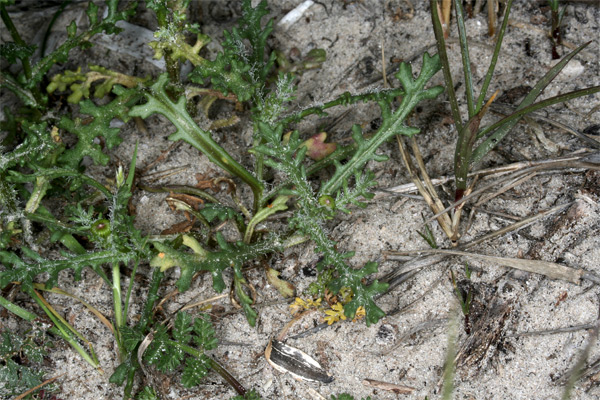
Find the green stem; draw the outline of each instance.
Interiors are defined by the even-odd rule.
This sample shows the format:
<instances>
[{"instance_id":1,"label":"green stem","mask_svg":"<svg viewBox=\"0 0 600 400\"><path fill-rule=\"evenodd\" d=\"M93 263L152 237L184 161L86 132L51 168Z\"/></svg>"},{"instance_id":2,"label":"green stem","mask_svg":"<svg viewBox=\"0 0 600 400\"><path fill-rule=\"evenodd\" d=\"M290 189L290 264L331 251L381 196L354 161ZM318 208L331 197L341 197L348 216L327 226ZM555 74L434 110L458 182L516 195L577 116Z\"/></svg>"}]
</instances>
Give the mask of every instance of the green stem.
<instances>
[{"instance_id":1,"label":"green stem","mask_svg":"<svg viewBox=\"0 0 600 400\"><path fill-rule=\"evenodd\" d=\"M10 33L15 43L23 47L27 47L27 45L20 36L9 15L6 9L4 4L0 4L0 15L3 21ZM20 58L23 66L23 71L28 82L32 77L31 68L29 57Z\"/></svg>"},{"instance_id":2,"label":"green stem","mask_svg":"<svg viewBox=\"0 0 600 400\"><path fill-rule=\"evenodd\" d=\"M115 319L115 337L119 350L119 356L120 358L124 357L125 353L122 343L120 335L120 329L123 327L124 323L122 304L121 297L121 290L120 267L119 262L113 263L112 270L112 280L113 300L113 304ZM120 359L121 363L124 360Z\"/></svg>"},{"instance_id":3,"label":"green stem","mask_svg":"<svg viewBox=\"0 0 600 400\"><path fill-rule=\"evenodd\" d=\"M211 134L198 126L186 110L184 97L180 97L176 104L168 96L164 90L168 80L167 75L163 74L146 94L149 103L138 106L131 111L130 115L145 118L155 113L161 113L176 126L177 131L168 137L173 141L182 140L196 148L208 157L210 161L248 184L253 192L254 196L254 209L258 210L263 190L263 184L251 173L235 160L217 143L212 139Z\"/></svg>"},{"instance_id":4,"label":"green stem","mask_svg":"<svg viewBox=\"0 0 600 400\"><path fill-rule=\"evenodd\" d=\"M123 318L126 322L127 320L128 310L129 306L130 298L133 286L134 280L135 282L135 277L139 263L138 259L137 261L136 259L131 275L126 296L125 302L123 308Z\"/></svg>"},{"instance_id":5,"label":"green stem","mask_svg":"<svg viewBox=\"0 0 600 400\"><path fill-rule=\"evenodd\" d=\"M50 180L62 177L75 177L92 186L101 192L107 198L111 198L112 192L100 183L76 170L64 168L53 168L40 171L33 174L38 178L44 178ZM30 182L30 176L26 176L22 179L17 176L7 177L7 181L14 182Z\"/></svg>"},{"instance_id":6,"label":"green stem","mask_svg":"<svg viewBox=\"0 0 600 400\"><path fill-rule=\"evenodd\" d=\"M154 187L148 186L141 184L136 185L139 189L147 191L153 193L176 193L187 194L199 197L212 203L219 204L220 202L218 199L206 192L198 188L190 186L180 185L167 185L159 187Z\"/></svg>"},{"instance_id":7,"label":"green stem","mask_svg":"<svg viewBox=\"0 0 600 400\"><path fill-rule=\"evenodd\" d=\"M500 51L503 40L504 35L508 24L510 11L512 6L513 0L509 0L507 3L502 25L497 37L496 43L488 71L486 74L476 105L475 112L479 112L482 106L485 99L488 88L492 78Z\"/></svg>"},{"instance_id":8,"label":"green stem","mask_svg":"<svg viewBox=\"0 0 600 400\"><path fill-rule=\"evenodd\" d=\"M521 117L529 113L542 109L551 105L565 102L578 97L589 95L600 92L600 86L595 86L589 88L583 89L552 97L525 107L519 109L512 114L487 127L478 133L478 138L490 134L485 140L474 149L471 158L471 164L477 163L503 139L506 135L516 124Z\"/></svg>"},{"instance_id":9,"label":"green stem","mask_svg":"<svg viewBox=\"0 0 600 400\"><path fill-rule=\"evenodd\" d=\"M397 110L391 115L385 115L389 107L386 100L379 100L378 103L382 111L384 122L377 132L368 140L367 145L360 150L360 154L356 154L341 167L338 168L335 175L325 183L322 186L319 191L319 195L330 195L336 193L350 176L363 167L367 158L372 157L382 144L396 134L411 136L419 131L403 123L412 110L423 99L421 90L423 90L427 80L419 80L420 89L418 90L412 90L408 93L405 93L401 103Z\"/></svg>"},{"instance_id":10,"label":"green stem","mask_svg":"<svg viewBox=\"0 0 600 400\"><path fill-rule=\"evenodd\" d=\"M466 30L464 23L464 15L461 2L459 0L455 0L454 3L456 15L456 20L459 33L459 40L461 52L463 70L465 82L465 90L467 102L468 115L471 119L476 113L473 101L473 85L471 67Z\"/></svg>"},{"instance_id":11,"label":"green stem","mask_svg":"<svg viewBox=\"0 0 600 400\"><path fill-rule=\"evenodd\" d=\"M20 307L1 296L0 297L0 305L7 309L9 311L23 319L31 322L35 320L38 316ZM54 333L59 333L55 327L51 327L50 331L54 330L53 334Z\"/></svg>"},{"instance_id":12,"label":"green stem","mask_svg":"<svg viewBox=\"0 0 600 400\"><path fill-rule=\"evenodd\" d=\"M351 157L358 147L355 142L343 147L339 147L332 153L323 159L312 164L306 168L306 176L308 177L338 161ZM262 199L261 207L264 207L266 203L283 189L291 185L290 179L287 179L276 186L264 195ZM371 135L365 135L365 138L370 139Z\"/></svg>"},{"instance_id":13,"label":"green stem","mask_svg":"<svg viewBox=\"0 0 600 400\"><path fill-rule=\"evenodd\" d=\"M79 231L55 219L54 216L44 207L42 206L38 208L36 213L25 212L24 215L29 220L42 223L53 232L63 232L59 240L62 244L75 254L81 255L86 253L85 249L75 238L72 234L79 234Z\"/></svg>"},{"instance_id":14,"label":"green stem","mask_svg":"<svg viewBox=\"0 0 600 400\"><path fill-rule=\"evenodd\" d=\"M239 395L244 396L247 392L245 388L224 368L215 360L208 356L207 357L210 361L210 367L214 370L226 380L236 391Z\"/></svg>"},{"instance_id":15,"label":"green stem","mask_svg":"<svg viewBox=\"0 0 600 400\"><path fill-rule=\"evenodd\" d=\"M51 20L45 32L41 46L40 56L43 57L46 55L46 49L47 41L51 33L52 28L58 18L63 12L66 7L73 1L71 0L64 0L60 5L58 9Z\"/></svg>"},{"instance_id":16,"label":"green stem","mask_svg":"<svg viewBox=\"0 0 600 400\"><path fill-rule=\"evenodd\" d=\"M50 181L47 177L41 176L36 177L36 178L33 190L25 208L25 212L34 213L38 208L45 194L49 187Z\"/></svg>"},{"instance_id":17,"label":"green stem","mask_svg":"<svg viewBox=\"0 0 600 400\"><path fill-rule=\"evenodd\" d=\"M378 93L371 93L356 95L352 95L348 92L345 92L336 99L326 103L321 106L316 106L305 109L295 114L293 114L281 120L280 124L285 125L299 121L310 115L315 114L322 116L328 115L323 111L338 105L347 106L361 101L364 102L371 100L376 100L382 96L382 95L390 99L396 97L404 95L404 89L399 88L382 91Z\"/></svg>"},{"instance_id":18,"label":"green stem","mask_svg":"<svg viewBox=\"0 0 600 400\"><path fill-rule=\"evenodd\" d=\"M455 92L452 78L447 54L445 44L444 33L437 10L437 6L438 0L430 0L430 5L432 17L432 22L439 56L442 67L446 89L448 93L448 98L456 130L459 134L462 130L462 120L459 108L457 97Z\"/></svg>"},{"instance_id":19,"label":"green stem","mask_svg":"<svg viewBox=\"0 0 600 400\"><path fill-rule=\"evenodd\" d=\"M154 268L153 271L150 285L149 286L149 290L145 305L140 319L139 325L141 330L145 331L147 327L152 320L152 313L156 302L159 298L158 291L160 287L160 284L165 274L158 268Z\"/></svg>"}]
</instances>

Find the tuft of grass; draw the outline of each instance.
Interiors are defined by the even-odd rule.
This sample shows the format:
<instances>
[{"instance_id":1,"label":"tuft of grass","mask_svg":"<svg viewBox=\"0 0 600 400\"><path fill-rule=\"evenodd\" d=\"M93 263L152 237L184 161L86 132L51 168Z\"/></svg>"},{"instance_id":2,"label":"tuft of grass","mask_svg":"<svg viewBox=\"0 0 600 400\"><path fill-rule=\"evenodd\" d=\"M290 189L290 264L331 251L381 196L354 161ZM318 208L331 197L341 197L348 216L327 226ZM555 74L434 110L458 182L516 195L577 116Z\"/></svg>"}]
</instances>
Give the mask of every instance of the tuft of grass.
<instances>
[{"instance_id":1,"label":"tuft of grass","mask_svg":"<svg viewBox=\"0 0 600 400\"><path fill-rule=\"evenodd\" d=\"M458 134L455 149L454 163L455 191L454 199L457 203L472 190L467 176L472 166L480 161L505 138L522 117L530 113L548 106L565 102L575 98L600 92L600 85L563 94L535 103L537 98L573 57L587 46L589 42L582 45L567 55L553 67L538 81L512 114L488 126L481 126L481 122L496 94L488 97L487 92L495 71L508 22L513 0L509 0L506 5L503 21L498 33L494 50L478 96L476 97L468 41L464 22L465 17L461 1L455 0L454 2L463 70L467 115L461 116L458 97L455 91L455 81L452 76L447 54L443 24L438 13L437 0L430 1L434 32L455 128ZM455 244L461 235L458 230L462 206L457 206L452 216L452 232L449 237Z\"/></svg>"}]
</instances>

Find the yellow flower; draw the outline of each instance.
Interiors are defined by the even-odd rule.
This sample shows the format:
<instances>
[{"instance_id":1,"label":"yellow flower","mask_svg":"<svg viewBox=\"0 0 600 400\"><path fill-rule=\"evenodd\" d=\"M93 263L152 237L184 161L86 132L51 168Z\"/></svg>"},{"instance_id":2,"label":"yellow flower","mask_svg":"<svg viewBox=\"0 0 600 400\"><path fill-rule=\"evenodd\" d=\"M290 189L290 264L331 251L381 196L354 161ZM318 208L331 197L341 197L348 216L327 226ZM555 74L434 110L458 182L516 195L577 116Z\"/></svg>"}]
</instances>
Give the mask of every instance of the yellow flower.
<instances>
[{"instance_id":1,"label":"yellow flower","mask_svg":"<svg viewBox=\"0 0 600 400\"><path fill-rule=\"evenodd\" d=\"M331 310L326 310L325 313L328 316L324 317L324 319L328 324L329 325L330 325L340 320L346 320L346 316L344 314L343 304L339 302L331 306Z\"/></svg>"},{"instance_id":2,"label":"yellow flower","mask_svg":"<svg viewBox=\"0 0 600 400\"><path fill-rule=\"evenodd\" d=\"M294 302L295 303L290 304L290 312L291 312L293 316L303 309L308 309L308 306L306 302L302 299L298 297L297 296Z\"/></svg>"},{"instance_id":3,"label":"yellow flower","mask_svg":"<svg viewBox=\"0 0 600 400\"><path fill-rule=\"evenodd\" d=\"M321 306L322 299L320 298L315 300L309 299L307 305L309 306L307 307L312 307L317 308Z\"/></svg>"},{"instance_id":4,"label":"yellow flower","mask_svg":"<svg viewBox=\"0 0 600 400\"><path fill-rule=\"evenodd\" d=\"M356 311L355 316L353 320L353 322L355 322L359 319L363 318L366 314L366 312L363 306L359 306Z\"/></svg>"}]
</instances>

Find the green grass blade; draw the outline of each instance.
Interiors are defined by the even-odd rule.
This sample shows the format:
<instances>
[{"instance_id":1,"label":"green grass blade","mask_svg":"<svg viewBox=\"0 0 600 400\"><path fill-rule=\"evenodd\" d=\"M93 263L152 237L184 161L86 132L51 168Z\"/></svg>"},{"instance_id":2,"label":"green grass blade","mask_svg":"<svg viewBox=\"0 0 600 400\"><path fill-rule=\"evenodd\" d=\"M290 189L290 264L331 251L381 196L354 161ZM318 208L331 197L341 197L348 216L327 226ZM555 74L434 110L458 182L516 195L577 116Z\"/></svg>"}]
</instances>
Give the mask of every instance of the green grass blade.
<instances>
[{"instance_id":1,"label":"green grass blade","mask_svg":"<svg viewBox=\"0 0 600 400\"><path fill-rule=\"evenodd\" d=\"M458 0L454 1L459 38L465 84L466 100L467 98L468 115L469 119L475 115L475 111L473 103L473 82L471 68L470 57L466 33L466 29L464 23L464 11L462 7L462 2Z\"/></svg>"},{"instance_id":2,"label":"green grass blade","mask_svg":"<svg viewBox=\"0 0 600 400\"><path fill-rule=\"evenodd\" d=\"M590 41L580 46L564 58L545 74L517 107L517 112L504 119L502 124L497 123L483 130L478 134L478 138L482 138L497 128L497 130L474 150L471 159L471 164L480 161L495 145L501 141L516 124L521 116L527 114L520 111L530 106L551 81L555 78L571 59L590 43ZM562 101L566 101L573 98L589 94L596 93L593 90L587 94L585 90L572 92L569 94L577 93L581 94L574 96L568 96ZM535 107L535 109L530 109L529 113L544 107ZM545 105L555 104L561 101L555 101ZM538 105L545 102L539 102Z\"/></svg>"},{"instance_id":3,"label":"green grass blade","mask_svg":"<svg viewBox=\"0 0 600 400\"><path fill-rule=\"evenodd\" d=\"M522 108L485 129L485 132L495 132L490 136L474 150L471 159L471 163L475 163L481 160L489 151L493 149L502 138L513 128L520 118L525 115L555 104L562 103L578 97L589 95L600 92L600 86L593 87L579 90L549 98L529 106Z\"/></svg>"},{"instance_id":4,"label":"green grass blade","mask_svg":"<svg viewBox=\"0 0 600 400\"><path fill-rule=\"evenodd\" d=\"M477 102L475 109L475 113L479 112L484 102L488 88L492 78L500 51L504 35L508 24L510 9L511 9L513 0L509 0L506 6L506 9L501 28L498 34L498 36L488 71L486 74Z\"/></svg>"},{"instance_id":5,"label":"green grass blade","mask_svg":"<svg viewBox=\"0 0 600 400\"><path fill-rule=\"evenodd\" d=\"M443 30L437 10L437 0L430 0L430 5L432 17L432 22L437 45L438 53L439 55L449 100L451 111L454 121L455 127L458 133L462 131L462 120L450 70L450 68L446 50Z\"/></svg>"}]
</instances>

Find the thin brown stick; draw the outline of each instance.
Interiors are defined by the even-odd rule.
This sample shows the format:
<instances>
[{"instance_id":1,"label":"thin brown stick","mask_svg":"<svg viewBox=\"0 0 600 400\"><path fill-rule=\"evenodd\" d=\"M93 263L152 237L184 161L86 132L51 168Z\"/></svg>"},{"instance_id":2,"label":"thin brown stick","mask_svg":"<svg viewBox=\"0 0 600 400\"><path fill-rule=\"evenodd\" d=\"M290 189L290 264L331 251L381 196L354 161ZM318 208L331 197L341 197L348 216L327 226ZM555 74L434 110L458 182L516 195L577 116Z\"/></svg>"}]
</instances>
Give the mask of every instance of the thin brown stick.
<instances>
[{"instance_id":1,"label":"thin brown stick","mask_svg":"<svg viewBox=\"0 0 600 400\"><path fill-rule=\"evenodd\" d=\"M204 300L186 305L180 309L180 311L184 311L188 309L196 307L206 303L212 302L219 299L224 298L228 296L228 294L222 294Z\"/></svg>"},{"instance_id":2,"label":"thin brown stick","mask_svg":"<svg viewBox=\"0 0 600 400\"><path fill-rule=\"evenodd\" d=\"M13 400L21 400L23 399L30 394L34 392L40 388L51 383L61 377L65 375L67 373L63 373L63 374L53 377L28 390L20 395L14 398Z\"/></svg>"},{"instance_id":3,"label":"thin brown stick","mask_svg":"<svg viewBox=\"0 0 600 400\"><path fill-rule=\"evenodd\" d=\"M281 331L277 337L277 340L282 341L286 337L287 333L296 322L305 316L317 310L310 309L308 310L303 312L297 315L283 327Z\"/></svg>"},{"instance_id":4,"label":"thin brown stick","mask_svg":"<svg viewBox=\"0 0 600 400\"><path fill-rule=\"evenodd\" d=\"M416 188L432 210L437 216L438 223L448 237L452 237L452 233L451 226L452 222L447 214L439 212L440 208L443 208L443 204L438 205L432 197L429 191L425 187L415 172L415 168L407 151L404 143L401 137L397 135L397 140L402 158L407 169Z\"/></svg>"},{"instance_id":5,"label":"thin brown stick","mask_svg":"<svg viewBox=\"0 0 600 400\"><path fill-rule=\"evenodd\" d=\"M564 159L558 160L523 169L498 180L476 190L449 206L423 222L423 224L427 224L433 220L438 218L439 215L443 214L460 205L477 195L484 192L497 185L503 184L508 181L524 176L533 172L552 169L557 169L579 167L590 169L596 169L600 170L600 164L595 162L588 162L579 158L578 161L572 161L570 162Z\"/></svg>"},{"instance_id":6,"label":"thin brown stick","mask_svg":"<svg viewBox=\"0 0 600 400\"><path fill-rule=\"evenodd\" d=\"M411 394L416 389L412 387L385 382L367 378L362 381L363 385L373 387L379 389L393 392L395 394Z\"/></svg>"},{"instance_id":7,"label":"thin brown stick","mask_svg":"<svg viewBox=\"0 0 600 400\"><path fill-rule=\"evenodd\" d=\"M399 252L386 252L389 254L408 255L437 254L454 255L463 257L474 258L495 263L512 268L544 275L552 279L563 280L579 285L582 277L586 271L568 267L558 264L540 260L530 260L504 257L492 256L456 250L434 249L427 249L425 250L419 250Z\"/></svg>"},{"instance_id":8,"label":"thin brown stick","mask_svg":"<svg viewBox=\"0 0 600 400\"><path fill-rule=\"evenodd\" d=\"M563 327L545 330L535 331L522 332L511 334L507 334L506 337L536 336L539 335L547 335L580 331L578 330L583 330L594 329L597 325L597 323L587 323L589 324L584 324L567 327Z\"/></svg>"}]
</instances>

